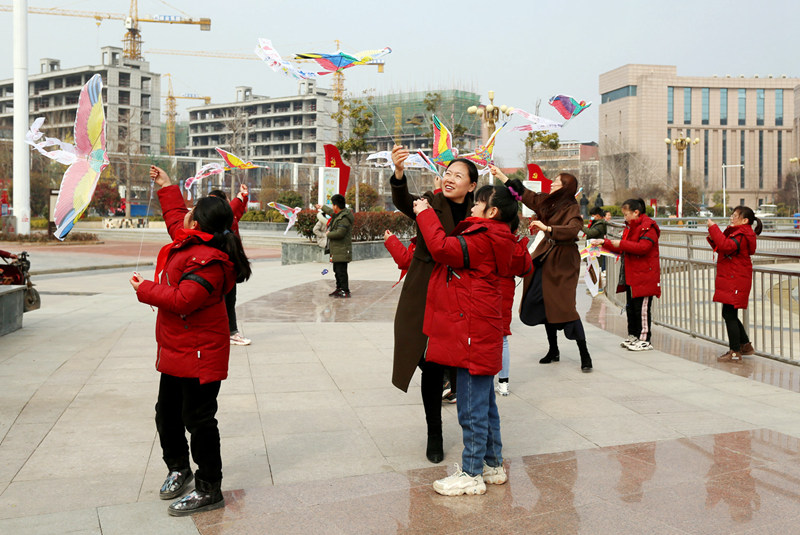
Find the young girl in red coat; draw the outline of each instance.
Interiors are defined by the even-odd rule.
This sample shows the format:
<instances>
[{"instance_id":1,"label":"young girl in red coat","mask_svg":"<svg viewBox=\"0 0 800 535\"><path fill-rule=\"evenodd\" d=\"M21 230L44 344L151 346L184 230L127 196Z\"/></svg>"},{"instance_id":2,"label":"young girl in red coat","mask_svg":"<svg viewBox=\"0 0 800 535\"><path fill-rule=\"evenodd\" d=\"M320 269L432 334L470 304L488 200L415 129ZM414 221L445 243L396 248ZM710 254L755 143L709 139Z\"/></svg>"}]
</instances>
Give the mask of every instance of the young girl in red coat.
<instances>
[{"instance_id":1,"label":"young girl in red coat","mask_svg":"<svg viewBox=\"0 0 800 535\"><path fill-rule=\"evenodd\" d=\"M186 429L191 434L191 456L198 468L195 474L195 490L169 506L169 515L181 516L225 506L221 488L222 472L219 431L215 417L221 380L226 379L230 347L224 296L236 284L250 277L250 267L239 240L230 229L234 215L228 203L217 197L200 198L192 211L187 210L180 191L163 170L152 165L150 175L161 188L158 194L168 231L174 241L162 248L158 255L154 281L147 281L135 273L130 280L139 301L158 308L156 327L157 353L156 368L161 374L156 412L156 424L165 463L169 473L160 491L161 499L171 499L181 495L193 476L189 465L189 448L185 436Z\"/></svg>"},{"instance_id":2,"label":"young girl in red coat","mask_svg":"<svg viewBox=\"0 0 800 535\"><path fill-rule=\"evenodd\" d=\"M752 280L752 265L751 256L755 253L757 240L756 236L762 232L762 223L748 206L738 206L733 210L729 224L724 232L709 218L707 223L709 232L708 241L717 253L717 270L713 300L722 304L722 316L725 322L729 340L729 351L719 357L717 361L741 361L743 355L749 355L756 353L742 324L738 317L737 309L747 309ZM755 230L751 227L755 223Z\"/></svg>"},{"instance_id":3,"label":"young girl in red coat","mask_svg":"<svg viewBox=\"0 0 800 535\"><path fill-rule=\"evenodd\" d=\"M457 412L463 435L462 469L457 468L455 474L434 482L433 489L442 495L481 494L486 492L485 483L503 484L507 479L503 466L500 424L492 377L501 370L503 329L502 300L499 281L501 276L507 276L517 242L508 225L517 217L518 205L505 187L485 186L476 192L472 215L457 226L448 237L436 214L425 199L414 201L414 210L418 227L436 264L429 281L423 329L429 341L424 357L426 361L457 368L458 381Z\"/></svg>"},{"instance_id":4,"label":"young girl in red coat","mask_svg":"<svg viewBox=\"0 0 800 535\"><path fill-rule=\"evenodd\" d=\"M621 240L601 239L589 240L593 245L601 245L609 251L623 254L623 260L617 292L626 292L626 308L628 324L628 336L620 345L632 351L644 351L654 349L651 344L652 298L661 296L659 254L658 240L660 235L660 230L657 224L647 216L644 201L640 199L629 199L623 203L621 208L626 224Z\"/></svg>"}]
</instances>

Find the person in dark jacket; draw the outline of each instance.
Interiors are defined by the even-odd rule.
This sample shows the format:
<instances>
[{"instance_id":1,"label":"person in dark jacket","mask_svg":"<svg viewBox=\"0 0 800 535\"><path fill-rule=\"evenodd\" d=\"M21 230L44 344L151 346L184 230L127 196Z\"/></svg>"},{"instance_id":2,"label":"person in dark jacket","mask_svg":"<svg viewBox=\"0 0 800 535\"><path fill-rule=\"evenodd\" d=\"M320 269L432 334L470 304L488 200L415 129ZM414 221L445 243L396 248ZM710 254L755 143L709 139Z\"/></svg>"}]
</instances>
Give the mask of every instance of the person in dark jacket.
<instances>
[{"instance_id":1,"label":"person in dark jacket","mask_svg":"<svg viewBox=\"0 0 800 535\"><path fill-rule=\"evenodd\" d=\"M587 239L605 239L607 232L607 222L605 218L605 211L600 207L595 206L590 211L591 220L588 225L583 227L583 231ZM600 269L605 270L606 257L602 255L599 259Z\"/></svg>"},{"instance_id":2,"label":"person in dark jacket","mask_svg":"<svg viewBox=\"0 0 800 535\"><path fill-rule=\"evenodd\" d=\"M331 197L332 208L325 205L316 205L317 209L321 210L331 217L326 235L328 247L336 281L336 289L328 295L339 298L350 298L351 294L349 286L348 269L348 264L352 259L352 232L354 221L354 214L346 208L345 199L341 194L336 194Z\"/></svg>"},{"instance_id":3,"label":"person in dark jacket","mask_svg":"<svg viewBox=\"0 0 800 535\"><path fill-rule=\"evenodd\" d=\"M224 507L224 500L221 489L222 471L219 432L216 419L217 401L221 381L227 377L230 348L224 297L238 281L243 281L250 277L250 266L239 239L229 230L234 216L228 203L217 197L200 198L192 211L187 210L180 191L163 170L152 165L150 176L160 188L158 194L168 231L173 241L162 248L158 255L154 280L149 282L136 273L129 279L139 301L159 308L156 323L157 356L156 368L161 374L155 418L164 460L169 472L160 491L161 499L172 499L182 494L193 478L189 462L189 447L184 433L190 432L192 458L197 466L195 490L169 506L168 513L173 516L182 516Z\"/></svg>"},{"instance_id":4,"label":"person in dark jacket","mask_svg":"<svg viewBox=\"0 0 800 535\"><path fill-rule=\"evenodd\" d=\"M392 384L405 392L417 367L421 369L421 391L427 426L426 457L433 463L440 463L444 458L441 414L443 382L445 367L424 358L428 338L423 332L426 299L430 277L435 263L417 225L415 251L401 290L394 321L394 351ZM468 217L473 205L473 191L477 185L478 171L475 164L465 159L454 159L445 170L440 192L427 191L420 196L427 199L447 235L451 233L459 223ZM396 208L409 217L416 220L412 203L420 197L412 195L409 191L403 163L409 156L408 150L401 146L395 146L391 152L396 171L390 181L393 202Z\"/></svg>"},{"instance_id":5,"label":"person in dark jacket","mask_svg":"<svg viewBox=\"0 0 800 535\"><path fill-rule=\"evenodd\" d=\"M621 206L626 225L621 240L594 239L589 242L612 252L623 254L620 276L617 292L626 292L626 307L628 327L628 336L622 341L621 346L632 351L644 351L654 349L651 344L652 298L661 296L659 253L658 241L660 234L660 228L646 213L645 202L641 199L628 199Z\"/></svg>"},{"instance_id":6,"label":"person in dark jacket","mask_svg":"<svg viewBox=\"0 0 800 535\"><path fill-rule=\"evenodd\" d=\"M756 252L757 236L762 230L762 223L748 206L737 206L732 212L729 224L724 232L709 218L707 223L709 232L707 239L717 255L717 269L713 301L722 303L722 316L725 322L729 340L729 351L719 357L717 361L741 361L743 355L752 355L755 351L742 323L738 318L737 309L747 309L752 280L752 263L751 256ZM755 230L751 227L755 223Z\"/></svg>"}]
</instances>

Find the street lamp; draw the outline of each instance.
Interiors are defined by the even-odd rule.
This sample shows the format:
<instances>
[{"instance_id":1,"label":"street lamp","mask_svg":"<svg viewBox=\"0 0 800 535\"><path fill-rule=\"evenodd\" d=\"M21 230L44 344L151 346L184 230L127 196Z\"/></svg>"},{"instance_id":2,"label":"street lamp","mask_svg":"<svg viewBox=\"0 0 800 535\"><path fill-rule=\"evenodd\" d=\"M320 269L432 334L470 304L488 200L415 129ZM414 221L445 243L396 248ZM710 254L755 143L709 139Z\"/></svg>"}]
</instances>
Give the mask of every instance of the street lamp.
<instances>
[{"instance_id":1,"label":"street lamp","mask_svg":"<svg viewBox=\"0 0 800 535\"><path fill-rule=\"evenodd\" d=\"M744 164L722 164L722 183L723 205L723 217L727 215L726 196L726 168L732 167L733 168L740 168L744 169Z\"/></svg>"},{"instance_id":2,"label":"street lamp","mask_svg":"<svg viewBox=\"0 0 800 535\"><path fill-rule=\"evenodd\" d=\"M693 140L689 137L683 137L683 131L681 130L677 139L664 138L667 145L672 145L677 149L678 153L679 177L679 187L678 218L682 218L683 198L683 160L684 152L690 145L699 143L699 137Z\"/></svg>"},{"instance_id":3,"label":"street lamp","mask_svg":"<svg viewBox=\"0 0 800 535\"><path fill-rule=\"evenodd\" d=\"M486 106L471 106L467 109L467 113L476 115L482 119L487 125L487 136L491 137L495 130L495 124L500 118L502 114L503 118L510 116L514 108L504 105L497 107L493 104L495 93L491 89L488 93L490 104Z\"/></svg>"}]
</instances>

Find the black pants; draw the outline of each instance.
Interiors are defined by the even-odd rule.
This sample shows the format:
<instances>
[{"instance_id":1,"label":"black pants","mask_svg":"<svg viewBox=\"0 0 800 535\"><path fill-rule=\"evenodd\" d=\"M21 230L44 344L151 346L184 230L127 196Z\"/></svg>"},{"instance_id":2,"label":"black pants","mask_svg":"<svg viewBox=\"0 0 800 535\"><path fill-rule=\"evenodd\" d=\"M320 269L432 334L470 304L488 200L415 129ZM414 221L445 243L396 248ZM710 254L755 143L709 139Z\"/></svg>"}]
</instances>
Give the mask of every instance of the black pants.
<instances>
[{"instance_id":1,"label":"black pants","mask_svg":"<svg viewBox=\"0 0 800 535\"><path fill-rule=\"evenodd\" d=\"M632 298L630 285L626 289L626 296L627 302L626 306L628 329L628 334L636 337L641 340L651 341L652 305L652 296Z\"/></svg>"},{"instance_id":2,"label":"black pants","mask_svg":"<svg viewBox=\"0 0 800 535\"><path fill-rule=\"evenodd\" d=\"M232 335L238 332L236 313L235 309L237 293L235 284L233 288L225 297L225 302L228 316L229 326L229 331L231 335Z\"/></svg>"},{"instance_id":3,"label":"black pants","mask_svg":"<svg viewBox=\"0 0 800 535\"><path fill-rule=\"evenodd\" d=\"M729 340L729 349L738 352L741 350L741 345L751 342L741 322L738 317L738 313L734 306L729 304L722 304L722 316L725 322Z\"/></svg>"},{"instance_id":4,"label":"black pants","mask_svg":"<svg viewBox=\"0 0 800 535\"><path fill-rule=\"evenodd\" d=\"M220 437L215 415L218 407L217 398L222 382L218 381L201 385L198 378L180 378L161 373L155 419L164 461L170 471L189 469L189 446L186 441L185 430L189 431L191 438L191 456L198 468L195 478L210 483L219 483L222 478L222 467L220 451Z\"/></svg>"},{"instance_id":5,"label":"black pants","mask_svg":"<svg viewBox=\"0 0 800 535\"><path fill-rule=\"evenodd\" d=\"M421 392L428 430L428 436L441 436L442 422L441 418L442 408L442 386L445 371L447 367L434 363L426 361L423 356L418 365L421 371Z\"/></svg>"},{"instance_id":6,"label":"black pants","mask_svg":"<svg viewBox=\"0 0 800 535\"><path fill-rule=\"evenodd\" d=\"M349 292L349 281L347 269L349 264L346 262L333 262L333 269L336 281L336 287L346 292Z\"/></svg>"}]
</instances>

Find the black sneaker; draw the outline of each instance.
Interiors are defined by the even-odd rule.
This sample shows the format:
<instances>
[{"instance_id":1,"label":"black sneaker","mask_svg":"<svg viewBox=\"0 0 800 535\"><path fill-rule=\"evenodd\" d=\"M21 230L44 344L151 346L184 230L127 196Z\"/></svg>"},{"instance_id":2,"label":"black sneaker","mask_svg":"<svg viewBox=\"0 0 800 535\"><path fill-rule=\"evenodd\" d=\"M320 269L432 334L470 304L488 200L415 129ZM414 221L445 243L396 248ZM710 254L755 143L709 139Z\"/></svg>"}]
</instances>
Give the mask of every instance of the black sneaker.
<instances>
[{"instance_id":1,"label":"black sneaker","mask_svg":"<svg viewBox=\"0 0 800 535\"><path fill-rule=\"evenodd\" d=\"M338 288L337 287L334 291L329 294L327 294L331 297L338 297L338 295L341 290Z\"/></svg>"},{"instance_id":2,"label":"black sneaker","mask_svg":"<svg viewBox=\"0 0 800 535\"><path fill-rule=\"evenodd\" d=\"M170 471L161 488L158 496L163 500L172 499L182 494L188 484L192 481L193 477L191 469L186 469L178 471Z\"/></svg>"},{"instance_id":3,"label":"black sneaker","mask_svg":"<svg viewBox=\"0 0 800 535\"><path fill-rule=\"evenodd\" d=\"M348 291L342 290L338 290L333 296L337 298L350 298L352 294Z\"/></svg>"},{"instance_id":4,"label":"black sneaker","mask_svg":"<svg viewBox=\"0 0 800 535\"><path fill-rule=\"evenodd\" d=\"M196 487L193 491L169 506L168 513L171 516L187 516L196 513L218 509L224 507L224 499L221 489L221 482L211 484L198 479L196 482Z\"/></svg>"}]
</instances>

